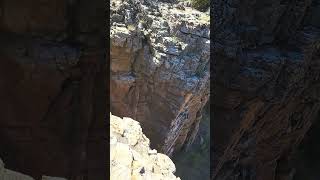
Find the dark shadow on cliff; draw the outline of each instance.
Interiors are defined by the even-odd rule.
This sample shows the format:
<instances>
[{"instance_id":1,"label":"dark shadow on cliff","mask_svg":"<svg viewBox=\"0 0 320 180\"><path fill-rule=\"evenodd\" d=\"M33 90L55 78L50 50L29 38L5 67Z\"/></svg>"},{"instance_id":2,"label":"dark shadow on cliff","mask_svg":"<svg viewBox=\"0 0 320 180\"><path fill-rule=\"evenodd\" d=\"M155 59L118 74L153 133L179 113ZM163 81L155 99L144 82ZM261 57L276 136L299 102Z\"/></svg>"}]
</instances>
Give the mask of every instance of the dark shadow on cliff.
<instances>
[{"instance_id":1,"label":"dark shadow on cliff","mask_svg":"<svg viewBox=\"0 0 320 180\"><path fill-rule=\"evenodd\" d=\"M172 159L176 166L177 170L175 174L183 180L197 180L201 178L203 180L208 180L210 177L210 116L209 101L205 107L204 106L202 117L200 124L198 133L196 138L193 144L188 148L174 154L173 159Z\"/></svg>"},{"instance_id":2,"label":"dark shadow on cliff","mask_svg":"<svg viewBox=\"0 0 320 180\"><path fill-rule=\"evenodd\" d=\"M65 177L71 180L81 177L86 180L95 179L106 179L107 152L108 148L107 139L107 123L105 119L108 114L107 101L108 70L106 45L105 28L106 19L105 14L105 4L104 0L86 1L82 0L70 1L59 0L53 1L46 1L32 0L28 1L8 0L0 0L0 109L0 158L4 160L6 168L30 175L37 180L43 175Z\"/></svg>"}]
</instances>

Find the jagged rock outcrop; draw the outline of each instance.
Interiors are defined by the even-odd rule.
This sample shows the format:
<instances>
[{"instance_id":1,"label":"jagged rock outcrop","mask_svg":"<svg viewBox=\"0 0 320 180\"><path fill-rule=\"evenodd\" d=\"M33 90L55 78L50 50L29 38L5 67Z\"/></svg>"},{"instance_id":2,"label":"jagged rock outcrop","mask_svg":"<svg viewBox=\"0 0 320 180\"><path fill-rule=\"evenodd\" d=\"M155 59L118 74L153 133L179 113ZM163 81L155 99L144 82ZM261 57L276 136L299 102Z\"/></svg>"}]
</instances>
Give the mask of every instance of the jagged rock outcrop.
<instances>
[{"instance_id":1,"label":"jagged rock outcrop","mask_svg":"<svg viewBox=\"0 0 320 180\"><path fill-rule=\"evenodd\" d=\"M231 1L215 0L212 9L214 27L212 43L212 48L214 65L212 78L214 82L213 93L214 123L212 132L213 142L213 179L218 180L226 179L243 180L291 180L294 175L294 167L291 161L292 154L300 143L318 115L320 108L320 82L319 77L320 53L320 29L319 14L320 7L319 2L314 0L290 1Z\"/></svg>"},{"instance_id":2,"label":"jagged rock outcrop","mask_svg":"<svg viewBox=\"0 0 320 180\"><path fill-rule=\"evenodd\" d=\"M106 91L107 73L105 54L105 2L100 0L90 1L83 0L73 1L58 0L52 1L32 0L28 1L8 0L0 0L0 96L0 156L6 162L7 168L30 175L37 180L44 174L68 178L72 180L80 175L86 179L105 179L105 166L107 159L105 136L107 128L105 120L107 97Z\"/></svg>"},{"instance_id":3,"label":"jagged rock outcrop","mask_svg":"<svg viewBox=\"0 0 320 180\"><path fill-rule=\"evenodd\" d=\"M123 119L119 117L110 114L110 179L113 180L119 179L124 180L170 180L178 180L181 178L176 178L173 173L174 173L176 169L174 164L169 157L163 154L157 152L155 149L151 150L149 146L150 142L148 138L143 134L142 129L138 122L130 118L124 117Z\"/></svg>"},{"instance_id":4,"label":"jagged rock outcrop","mask_svg":"<svg viewBox=\"0 0 320 180\"><path fill-rule=\"evenodd\" d=\"M120 117L126 116L138 120L141 124L145 134L151 139L151 146L157 148L160 152L170 155L176 150L186 147L192 143L196 135L201 117L201 112L209 97L209 56L210 42L209 15L195 10L189 7L185 7L180 4L171 4L154 1L128 0L114 0L110 1L111 11L110 17L111 25L111 82L110 86L111 112Z\"/></svg>"}]
</instances>

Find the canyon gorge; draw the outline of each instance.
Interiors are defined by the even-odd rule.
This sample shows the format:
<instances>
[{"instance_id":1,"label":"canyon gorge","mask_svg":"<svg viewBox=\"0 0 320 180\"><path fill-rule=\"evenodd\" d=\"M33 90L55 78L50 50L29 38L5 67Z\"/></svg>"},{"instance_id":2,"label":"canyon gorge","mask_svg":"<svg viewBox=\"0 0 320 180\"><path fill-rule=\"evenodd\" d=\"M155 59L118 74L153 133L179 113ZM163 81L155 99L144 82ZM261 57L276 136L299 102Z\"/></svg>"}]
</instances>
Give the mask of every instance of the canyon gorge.
<instances>
[{"instance_id":1,"label":"canyon gorge","mask_svg":"<svg viewBox=\"0 0 320 180\"><path fill-rule=\"evenodd\" d=\"M173 158L173 162L178 164L176 168L182 179L194 179L198 176L209 180L210 169L209 146L210 132L204 128L209 128L208 123L203 125L208 127L203 128L199 127L203 118L210 122L209 115L204 113L205 105L209 106L210 66L210 19L209 12L202 12L190 7L189 3L182 2L146 1L134 0L111 0L110 5L110 25L111 29L110 40L111 71L110 88L110 110L112 114L121 117L129 117L140 122L143 131L150 140L151 147ZM207 150L202 151L199 147L207 145ZM186 161L190 163L188 168Z\"/></svg>"},{"instance_id":2,"label":"canyon gorge","mask_svg":"<svg viewBox=\"0 0 320 180\"><path fill-rule=\"evenodd\" d=\"M203 107L207 104L209 96L209 55L210 45L209 14L197 11L180 3L170 3L151 1L110 1L110 29L110 47L106 43L107 35L105 25L105 1L53 1L33 0L28 2L20 2L16 0L0 0L1 57L0 66L0 117L0 157L5 162L6 172L21 172L24 178L45 179L50 176L66 178L70 180L87 179L108 179L106 171L108 148L109 111L120 117L130 117L140 122L143 131L151 141L151 149L157 149L160 154L158 158L169 162L169 171L175 171L169 158L161 153L171 156L182 149L188 149L196 137L202 117ZM168 175L174 179L174 174ZM109 60L108 52L112 55Z\"/></svg>"},{"instance_id":3,"label":"canyon gorge","mask_svg":"<svg viewBox=\"0 0 320 180\"><path fill-rule=\"evenodd\" d=\"M320 2L316 0L211 0L211 9L204 12L194 9L187 1L165 0L113 0L109 1L61 0L31 0L27 1L9 0L0 0L0 159L0 177L21 178L25 180L49 180L65 178L69 180L140 179L176 179L188 180L208 178L211 170L211 180L299 180L305 178L316 180L319 176L318 150L320 99ZM110 178L105 171L111 170ZM105 11L109 5L110 14Z\"/></svg>"}]
</instances>

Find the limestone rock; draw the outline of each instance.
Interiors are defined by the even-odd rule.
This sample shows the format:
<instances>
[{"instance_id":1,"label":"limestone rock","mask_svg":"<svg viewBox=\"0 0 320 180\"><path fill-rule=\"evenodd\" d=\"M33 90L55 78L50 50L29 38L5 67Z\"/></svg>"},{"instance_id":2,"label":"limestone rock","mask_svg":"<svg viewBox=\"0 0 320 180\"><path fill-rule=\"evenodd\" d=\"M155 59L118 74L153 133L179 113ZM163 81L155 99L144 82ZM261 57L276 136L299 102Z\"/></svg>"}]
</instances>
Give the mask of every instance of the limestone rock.
<instances>
[{"instance_id":1,"label":"limestone rock","mask_svg":"<svg viewBox=\"0 0 320 180\"><path fill-rule=\"evenodd\" d=\"M124 180L152 180L156 179L161 180L179 180L180 178L175 177L174 173L176 169L174 164L170 158L164 154L158 153L154 149L150 155L151 150L149 146L150 142L148 138L143 134L139 122L135 121L130 118L120 118L110 114L110 173L110 179L113 180L119 179ZM134 141L129 140L134 138Z\"/></svg>"}]
</instances>

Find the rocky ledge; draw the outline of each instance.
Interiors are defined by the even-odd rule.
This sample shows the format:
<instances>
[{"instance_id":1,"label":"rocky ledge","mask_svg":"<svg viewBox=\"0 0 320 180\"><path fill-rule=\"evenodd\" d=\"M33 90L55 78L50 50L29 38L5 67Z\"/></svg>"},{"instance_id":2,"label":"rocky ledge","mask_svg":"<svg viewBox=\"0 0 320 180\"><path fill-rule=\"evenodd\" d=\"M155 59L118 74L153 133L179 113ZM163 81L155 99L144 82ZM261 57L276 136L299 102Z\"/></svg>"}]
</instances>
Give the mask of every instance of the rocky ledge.
<instances>
[{"instance_id":1,"label":"rocky ledge","mask_svg":"<svg viewBox=\"0 0 320 180\"><path fill-rule=\"evenodd\" d=\"M130 118L120 118L111 114L110 115L110 160L111 160L110 164L111 180L119 179L126 180L150 180L148 179L157 180L180 180L173 174L176 169L174 164L169 157L156 151L149 148L150 142L148 138L143 134L142 129L138 122Z\"/></svg>"}]
</instances>

